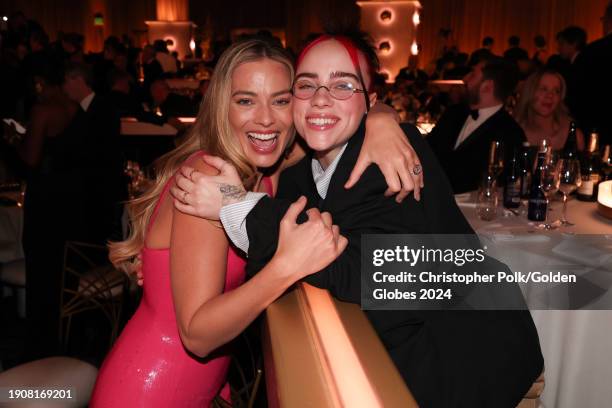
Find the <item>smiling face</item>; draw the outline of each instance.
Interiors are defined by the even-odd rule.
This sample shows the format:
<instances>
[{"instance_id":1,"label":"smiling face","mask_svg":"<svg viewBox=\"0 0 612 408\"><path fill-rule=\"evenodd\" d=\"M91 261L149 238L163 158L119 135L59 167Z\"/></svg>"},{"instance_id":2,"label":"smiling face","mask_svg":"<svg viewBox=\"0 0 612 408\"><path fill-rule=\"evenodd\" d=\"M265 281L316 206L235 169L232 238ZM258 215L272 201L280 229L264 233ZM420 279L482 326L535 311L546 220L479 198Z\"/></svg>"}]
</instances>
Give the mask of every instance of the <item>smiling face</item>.
<instances>
[{"instance_id":1,"label":"smiling face","mask_svg":"<svg viewBox=\"0 0 612 408\"><path fill-rule=\"evenodd\" d=\"M362 92L355 92L348 98L344 100L339 100L332 97L327 89L321 87L310 99L299 99L294 96L293 105L293 116L296 129L305 140L310 148L314 150L322 166L327 167L336 156L344 145L356 131L366 111L366 103ZM328 88L334 88L340 93L351 88L361 90L362 86L347 50L336 40L331 39L315 45L304 55L297 69L294 89L324 86ZM370 79L367 75L365 58L360 53L359 58L361 71L364 75L364 82L369 85ZM375 102L375 93L369 96L371 105Z\"/></svg>"},{"instance_id":2,"label":"smiling face","mask_svg":"<svg viewBox=\"0 0 612 408\"><path fill-rule=\"evenodd\" d=\"M541 78L535 92L531 107L537 115L547 117L553 114L557 108L561 100L561 83L559 79L556 75L548 74L544 74Z\"/></svg>"},{"instance_id":3,"label":"smiling face","mask_svg":"<svg viewBox=\"0 0 612 408\"><path fill-rule=\"evenodd\" d=\"M279 62L266 58L261 60L243 63L236 68L232 74L231 95L229 111L229 120L232 133L238 138L245 155L250 163L260 168L271 167L277 162L284 151L292 133L292 120L291 109L292 97L290 92L291 84L290 73L287 67Z\"/></svg>"}]
</instances>

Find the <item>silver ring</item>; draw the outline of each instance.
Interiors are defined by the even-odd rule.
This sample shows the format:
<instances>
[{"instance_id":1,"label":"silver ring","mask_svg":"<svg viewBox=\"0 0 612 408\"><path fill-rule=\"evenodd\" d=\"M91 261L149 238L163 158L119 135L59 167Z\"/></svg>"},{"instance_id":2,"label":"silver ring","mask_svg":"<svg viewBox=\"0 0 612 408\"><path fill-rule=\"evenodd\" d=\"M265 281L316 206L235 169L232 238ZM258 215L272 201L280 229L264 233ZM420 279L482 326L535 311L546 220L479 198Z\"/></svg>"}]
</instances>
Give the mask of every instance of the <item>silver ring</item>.
<instances>
[{"instance_id":1,"label":"silver ring","mask_svg":"<svg viewBox=\"0 0 612 408\"><path fill-rule=\"evenodd\" d=\"M183 190L183 195L182 200L184 203L188 203L186 201L186 198L188 194L188 192L184 191Z\"/></svg>"},{"instance_id":2,"label":"silver ring","mask_svg":"<svg viewBox=\"0 0 612 408\"><path fill-rule=\"evenodd\" d=\"M422 168L421 165L416 165L413 169L413 173L414 175L418 175L422 172Z\"/></svg>"}]
</instances>

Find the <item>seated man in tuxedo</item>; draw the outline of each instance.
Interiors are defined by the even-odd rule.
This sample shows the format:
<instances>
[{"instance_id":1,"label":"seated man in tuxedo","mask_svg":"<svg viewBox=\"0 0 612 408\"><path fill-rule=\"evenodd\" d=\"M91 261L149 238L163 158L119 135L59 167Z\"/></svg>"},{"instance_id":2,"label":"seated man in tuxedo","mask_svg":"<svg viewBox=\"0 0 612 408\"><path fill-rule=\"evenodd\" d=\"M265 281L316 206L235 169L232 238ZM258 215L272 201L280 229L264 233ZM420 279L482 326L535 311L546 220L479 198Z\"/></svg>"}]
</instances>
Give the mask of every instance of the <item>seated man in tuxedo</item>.
<instances>
[{"instance_id":1,"label":"seated man in tuxedo","mask_svg":"<svg viewBox=\"0 0 612 408\"><path fill-rule=\"evenodd\" d=\"M501 141L505 163L509 163L514 149L519 148L526 139L523 131L514 119L503 108L504 102L513 92L517 82L516 68L510 63L499 57L489 57L473 65L470 72L463 78L467 91L468 103L451 106L443 114L427 139L449 179L455 194L477 189L484 173L487 169L489 152L492 141Z\"/></svg>"},{"instance_id":2,"label":"seated man in tuxedo","mask_svg":"<svg viewBox=\"0 0 612 408\"><path fill-rule=\"evenodd\" d=\"M328 267L304 280L310 284L327 289L338 299L359 304L361 299L361 236L368 233L473 234L472 230L455 203L449 184L434 156L414 126L406 125L403 129L420 158L426 179L420 202L410 198L401 203L383 193L387 188L384 177L375 165L367 168L362 177L351 189L344 188L364 141L364 114L375 99L375 93L366 93L376 62L376 55L363 40L344 37L322 36L307 46L298 59L293 94L294 125L313 152L281 174L274 200L260 193L246 193L235 170L223 160L205 159L221 170L220 176L206 176L186 168L181 170L192 180L216 197L212 202L205 202L186 177L176 179L184 193L172 193L186 201L199 207L192 214L217 219L222 201L221 217L225 230L233 242L248 253L247 275L257 273L276 252L280 222L289 205L300 196L306 196L308 209L321 209L321 221L331 227L331 216L349 242L345 251ZM366 314L403 378L420 405L424 407L503 407L514 408L542 370L543 363L535 327L528 311L515 312L366 310ZM503 380L494 380L491 374L502 373Z\"/></svg>"}]
</instances>

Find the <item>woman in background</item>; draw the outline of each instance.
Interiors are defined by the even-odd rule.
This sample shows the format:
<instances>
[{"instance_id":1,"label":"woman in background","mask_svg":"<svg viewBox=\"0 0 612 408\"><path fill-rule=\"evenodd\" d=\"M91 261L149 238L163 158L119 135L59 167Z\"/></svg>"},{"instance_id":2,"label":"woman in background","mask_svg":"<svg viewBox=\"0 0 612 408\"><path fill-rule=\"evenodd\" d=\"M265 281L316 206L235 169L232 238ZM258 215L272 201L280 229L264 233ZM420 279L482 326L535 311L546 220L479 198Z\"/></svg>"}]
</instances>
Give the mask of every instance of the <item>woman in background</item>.
<instances>
[{"instance_id":1,"label":"woman in background","mask_svg":"<svg viewBox=\"0 0 612 408\"><path fill-rule=\"evenodd\" d=\"M523 85L521 95L515 111L515 118L524 131L529 144L537 147L545 138L555 150L561 150L565 145L569 132L570 124L572 120L564 103L567 88L564 79L558 72L550 70L541 70L530 75ZM581 131L577 129L577 144L580 151L584 150L584 138Z\"/></svg>"}]
</instances>

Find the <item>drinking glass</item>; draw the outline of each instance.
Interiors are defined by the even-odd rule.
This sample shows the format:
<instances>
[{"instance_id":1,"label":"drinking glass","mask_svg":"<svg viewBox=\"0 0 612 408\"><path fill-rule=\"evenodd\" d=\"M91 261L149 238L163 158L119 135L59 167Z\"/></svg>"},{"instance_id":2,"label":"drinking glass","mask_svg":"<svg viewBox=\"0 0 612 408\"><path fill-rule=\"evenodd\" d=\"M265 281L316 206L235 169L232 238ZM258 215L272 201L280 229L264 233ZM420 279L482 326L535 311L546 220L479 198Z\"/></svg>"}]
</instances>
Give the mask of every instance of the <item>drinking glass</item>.
<instances>
[{"instance_id":1,"label":"drinking glass","mask_svg":"<svg viewBox=\"0 0 612 408\"><path fill-rule=\"evenodd\" d=\"M543 175L542 186L546 194L548 199L550 200L554 197L558 190L558 184L559 174L557 166L559 158L558 152L552 152L546 161L545 166L545 170Z\"/></svg>"},{"instance_id":2,"label":"drinking glass","mask_svg":"<svg viewBox=\"0 0 612 408\"><path fill-rule=\"evenodd\" d=\"M497 185L493 174L488 174L485 178L485 180L479 190L477 200L477 208L479 219L486 221L491 221L495 219L497 215L498 198L497 189Z\"/></svg>"},{"instance_id":3,"label":"drinking glass","mask_svg":"<svg viewBox=\"0 0 612 408\"><path fill-rule=\"evenodd\" d=\"M568 221L566 216L566 212L568 195L577 189L581 185L580 162L575 159L560 159L557 166L558 172L557 186L558 190L562 192L563 196L563 206L561 222L563 226L571 226L575 224Z\"/></svg>"},{"instance_id":4,"label":"drinking glass","mask_svg":"<svg viewBox=\"0 0 612 408\"><path fill-rule=\"evenodd\" d=\"M504 160L503 145L498 141L492 141L489 156L489 173L493 174L494 178L497 179L501 174L503 170L504 166Z\"/></svg>"}]
</instances>

